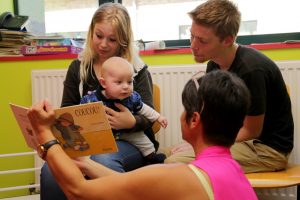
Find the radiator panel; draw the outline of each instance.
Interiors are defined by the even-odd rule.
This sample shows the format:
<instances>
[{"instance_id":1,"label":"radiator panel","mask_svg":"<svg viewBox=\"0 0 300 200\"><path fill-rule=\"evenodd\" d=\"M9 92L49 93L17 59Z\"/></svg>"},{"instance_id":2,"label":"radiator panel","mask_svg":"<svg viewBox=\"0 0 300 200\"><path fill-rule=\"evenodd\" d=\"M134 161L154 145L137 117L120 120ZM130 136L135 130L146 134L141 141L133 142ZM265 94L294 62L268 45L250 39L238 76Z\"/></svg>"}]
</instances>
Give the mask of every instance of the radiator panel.
<instances>
[{"instance_id":1,"label":"radiator panel","mask_svg":"<svg viewBox=\"0 0 300 200\"><path fill-rule=\"evenodd\" d=\"M46 99L51 103L54 108L56 108L60 107L63 91L63 82L65 78L66 74L66 69L58 69L56 70L33 70L31 75L32 87L32 104L36 103L44 99ZM40 167L42 166L44 162L38 155L34 155L35 159L35 167ZM35 172L35 183L40 183L40 171ZM40 188L36 188L37 192Z\"/></svg>"}]
</instances>

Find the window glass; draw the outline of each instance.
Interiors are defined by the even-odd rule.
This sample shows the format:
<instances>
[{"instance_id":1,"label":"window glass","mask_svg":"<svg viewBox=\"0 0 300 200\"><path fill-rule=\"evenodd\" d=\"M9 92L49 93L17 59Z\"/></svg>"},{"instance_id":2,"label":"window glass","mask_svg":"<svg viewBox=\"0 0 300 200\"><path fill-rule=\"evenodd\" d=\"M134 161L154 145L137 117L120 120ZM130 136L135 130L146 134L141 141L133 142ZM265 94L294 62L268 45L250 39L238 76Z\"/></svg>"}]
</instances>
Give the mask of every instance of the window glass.
<instances>
[{"instance_id":1,"label":"window glass","mask_svg":"<svg viewBox=\"0 0 300 200\"><path fill-rule=\"evenodd\" d=\"M191 21L187 14L190 11L198 5L207 0L122 0L122 4L128 9L132 20L134 34L136 40L142 39L143 41L164 40L180 40L189 38L189 30ZM252 35L300 32L300 15L298 3L299 0L271 1L265 0L253 0L249 1L243 0L233 0L238 6L242 14L242 19L239 36ZM61 33L67 36L77 38L84 38L93 14L99 4L100 0L44 0L44 9L37 9L45 13L45 34ZM18 0L23 3L32 11L32 6L29 6L27 0ZM39 0L32 0L34 1L43 2ZM27 12L26 15L32 14Z\"/></svg>"},{"instance_id":2,"label":"window glass","mask_svg":"<svg viewBox=\"0 0 300 200\"><path fill-rule=\"evenodd\" d=\"M189 38L189 29L191 22L190 18L188 17L187 13L198 5L204 1L196 0L189 0L185 1L181 0L122 0L123 5L127 8L130 14L133 23L134 33L136 39L141 39L145 41L158 40L172 40L185 39Z\"/></svg>"},{"instance_id":3,"label":"window glass","mask_svg":"<svg viewBox=\"0 0 300 200\"><path fill-rule=\"evenodd\" d=\"M88 27L93 15L99 4L98 0L83 0L85 1L79 0L45 0L45 25L47 34L59 33L69 37L78 38L84 38L88 29Z\"/></svg>"},{"instance_id":4,"label":"window glass","mask_svg":"<svg viewBox=\"0 0 300 200\"><path fill-rule=\"evenodd\" d=\"M172 40L185 39L189 38L189 29L191 21L187 14L190 11L198 5L206 1L206 0L136 0L122 0L122 2L129 10L134 26L134 31L136 39L141 39L145 41L158 40ZM266 34L275 33L300 32L300 27L297 25L300 24L300 15L298 3L299 0L271 1L265 0L253 0L249 1L241 0L233 0L238 6L242 14L242 20L239 35Z\"/></svg>"},{"instance_id":5,"label":"window glass","mask_svg":"<svg viewBox=\"0 0 300 200\"><path fill-rule=\"evenodd\" d=\"M241 29L239 35L260 34L282 33L295 32L300 32L300 27L296 24L299 24L300 20L299 4L299 0L272 1L264 0L253 0L249 1L241 0L235 0L241 12L242 16L242 20Z\"/></svg>"}]
</instances>

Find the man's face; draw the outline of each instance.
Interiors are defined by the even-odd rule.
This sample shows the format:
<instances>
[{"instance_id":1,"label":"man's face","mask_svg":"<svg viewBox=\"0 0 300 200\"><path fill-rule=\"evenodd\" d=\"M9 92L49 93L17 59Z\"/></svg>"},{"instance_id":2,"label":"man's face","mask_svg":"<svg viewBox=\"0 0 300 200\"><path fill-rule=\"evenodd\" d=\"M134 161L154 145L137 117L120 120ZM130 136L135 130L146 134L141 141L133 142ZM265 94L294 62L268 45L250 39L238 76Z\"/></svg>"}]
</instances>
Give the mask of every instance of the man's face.
<instances>
[{"instance_id":1,"label":"man's face","mask_svg":"<svg viewBox=\"0 0 300 200\"><path fill-rule=\"evenodd\" d=\"M197 24L193 22L190 30L191 34L191 46L192 52L194 56L194 60L199 63L201 63L205 62L209 60L217 60L219 56L223 56L221 54L223 47L224 49L223 44L218 37L217 37L212 29L202 25Z\"/></svg>"}]
</instances>

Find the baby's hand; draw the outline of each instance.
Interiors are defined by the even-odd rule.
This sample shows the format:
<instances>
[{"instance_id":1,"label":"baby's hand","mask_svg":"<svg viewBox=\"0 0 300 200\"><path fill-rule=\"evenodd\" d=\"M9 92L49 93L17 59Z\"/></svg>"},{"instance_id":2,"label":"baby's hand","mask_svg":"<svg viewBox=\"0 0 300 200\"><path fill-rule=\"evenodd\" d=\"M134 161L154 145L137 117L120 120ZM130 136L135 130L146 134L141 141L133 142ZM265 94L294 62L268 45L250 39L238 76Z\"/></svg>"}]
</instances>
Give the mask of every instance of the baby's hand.
<instances>
[{"instance_id":1,"label":"baby's hand","mask_svg":"<svg viewBox=\"0 0 300 200\"><path fill-rule=\"evenodd\" d=\"M160 116L157 121L158 121L163 128L166 128L168 124L168 121L167 120L164 116Z\"/></svg>"}]
</instances>

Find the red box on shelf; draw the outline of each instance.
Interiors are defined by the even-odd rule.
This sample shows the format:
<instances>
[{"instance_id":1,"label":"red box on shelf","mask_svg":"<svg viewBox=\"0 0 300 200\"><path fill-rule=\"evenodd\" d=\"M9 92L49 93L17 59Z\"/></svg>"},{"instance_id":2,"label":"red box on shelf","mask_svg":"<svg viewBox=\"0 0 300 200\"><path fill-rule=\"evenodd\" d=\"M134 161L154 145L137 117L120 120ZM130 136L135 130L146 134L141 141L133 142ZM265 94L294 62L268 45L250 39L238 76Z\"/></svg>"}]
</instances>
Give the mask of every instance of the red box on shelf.
<instances>
[{"instance_id":1,"label":"red box on shelf","mask_svg":"<svg viewBox=\"0 0 300 200\"><path fill-rule=\"evenodd\" d=\"M22 46L21 49L21 53L24 55L43 55L60 54L79 54L83 49L80 47L73 46L69 45L70 46Z\"/></svg>"}]
</instances>

